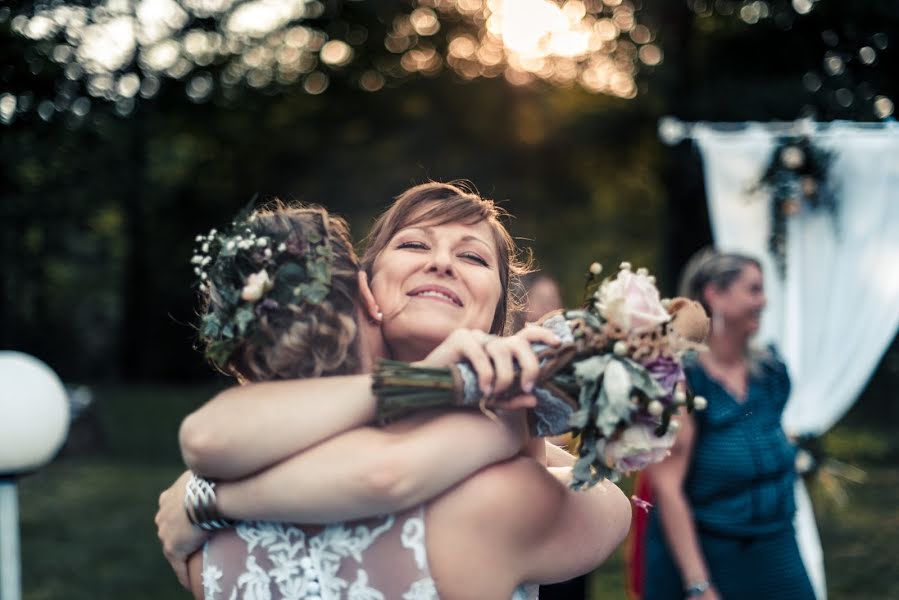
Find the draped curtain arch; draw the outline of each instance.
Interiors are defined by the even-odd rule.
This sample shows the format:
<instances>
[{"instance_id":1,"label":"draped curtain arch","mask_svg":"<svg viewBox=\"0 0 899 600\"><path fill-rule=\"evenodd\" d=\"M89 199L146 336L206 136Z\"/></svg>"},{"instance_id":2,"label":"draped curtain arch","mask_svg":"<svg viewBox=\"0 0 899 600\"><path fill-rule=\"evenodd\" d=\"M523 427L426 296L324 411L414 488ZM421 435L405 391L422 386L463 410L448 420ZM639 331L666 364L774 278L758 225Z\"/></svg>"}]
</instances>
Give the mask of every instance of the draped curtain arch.
<instances>
[{"instance_id":1,"label":"draped curtain arch","mask_svg":"<svg viewBox=\"0 0 899 600\"><path fill-rule=\"evenodd\" d=\"M899 123L803 122L792 123L685 124L668 121L659 130L678 131L696 141L702 157L710 221L716 248L758 256L764 267L768 305L757 340L777 344L790 371L794 387L782 421L789 434L822 434L834 425L854 403L899 328ZM787 220L786 275L781 277L767 249L770 224L769 196L752 190L763 173L781 136L808 135L813 143L833 154L828 176L839 202L835 220L825 211L804 210ZM819 600L826 598L821 548L807 491L797 482L797 538Z\"/></svg>"}]
</instances>

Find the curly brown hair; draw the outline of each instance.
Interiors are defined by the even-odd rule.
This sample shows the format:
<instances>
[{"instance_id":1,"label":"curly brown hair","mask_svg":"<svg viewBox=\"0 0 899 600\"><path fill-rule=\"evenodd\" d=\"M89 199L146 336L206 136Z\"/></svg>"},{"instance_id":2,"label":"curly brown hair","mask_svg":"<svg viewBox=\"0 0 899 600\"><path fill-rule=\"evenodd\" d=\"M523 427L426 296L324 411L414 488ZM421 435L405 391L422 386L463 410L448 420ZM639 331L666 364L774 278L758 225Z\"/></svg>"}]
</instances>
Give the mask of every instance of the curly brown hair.
<instances>
[{"instance_id":1,"label":"curly brown hair","mask_svg":"<svg viewBox=\"0 0 899 600\"><path fill-rule=\"evenodd\" d=\"M289 205L276 200L267 206L253 212L245 225L256 235L309 248L305 232L324 230L320 244L330 249L330 285L327 295L319 302L258 302L254 310L255 318L250 322L223 366L223 371L244 382L290 379L357 373L361 368L359 333L356 318L360 264L352 244L348 224L342 218L329 214L323 207L304 205ZM221 271L211 269L205 292L201 292L201 317L222 309L222 289L229 286L232 291L242 283L221 275ZM257 262L250 268L265 269L261 255L248 253L245 259ZM275 278L267 295L278 295L278 285L289 285ZM200 335L200 343L207 351L212 341Z\"/></svg>"},{"instance_id":2,"label":"curly brown hair","mask_svg":"<svg viewBox=\"0 0 899 600\"><path fill-rule=\"evenodd\" d=\"M438 225L450 223L476 224L484 221L490 225L498 255L499 274L502 292L490 330L494 334L508 333L511 326L510 315L519 309L519 300L516 294L518 278L531 270L531 258L529 254L522 255L515 241L501 221L509 214L491 200L483 198L468 185L463 182L444 183L430 182L412 187L401 194L375 221L369 234L361 263L369 278L373 278L372 267L378 256L401 229L425 222L433 222Z\"/></svg>"}]
</instances>

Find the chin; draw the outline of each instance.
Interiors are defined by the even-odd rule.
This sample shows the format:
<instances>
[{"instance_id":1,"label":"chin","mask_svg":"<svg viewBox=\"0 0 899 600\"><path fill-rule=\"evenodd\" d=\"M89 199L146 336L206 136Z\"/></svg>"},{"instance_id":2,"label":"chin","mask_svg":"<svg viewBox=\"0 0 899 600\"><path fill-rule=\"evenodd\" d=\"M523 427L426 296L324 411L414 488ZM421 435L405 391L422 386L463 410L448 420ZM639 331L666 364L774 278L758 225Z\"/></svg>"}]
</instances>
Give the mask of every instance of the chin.
<instances>
[{"instance_id":1,"label":"chin","mask_svg":"<svg viewBox=\"0 0 899 600\"><path fill-rule=\"evenodd\" d=\"M409 315L384 326L383 331L385 337L390 345L396 351L397 347L416 348L422 350L427 354L446 339L451 333L462 326L456 319L451 319L438 315Z\"/></svg>"}]
</instances>

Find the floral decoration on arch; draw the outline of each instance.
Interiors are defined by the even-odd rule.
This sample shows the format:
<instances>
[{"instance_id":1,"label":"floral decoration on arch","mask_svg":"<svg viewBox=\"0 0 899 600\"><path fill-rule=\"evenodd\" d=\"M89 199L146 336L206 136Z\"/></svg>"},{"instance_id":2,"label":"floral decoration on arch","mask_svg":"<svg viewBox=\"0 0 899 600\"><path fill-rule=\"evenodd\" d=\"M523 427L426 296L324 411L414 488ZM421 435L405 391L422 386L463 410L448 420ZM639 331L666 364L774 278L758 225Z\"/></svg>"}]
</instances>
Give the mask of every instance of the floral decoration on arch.
<instances>
[{"instance_id":1,"label":"floral decoration on arch","mask_svg":"<svg viewBox=\"0 0 899 600\"><path fill-rule=\"evenodd\" d=\"M770 216L769 249L777 265L780 276L784 278L786 270L787 220L807 210L827 210L836 224L838 202L829 178L829 170L833 155L814 144L808 136L780 137L761 178L750 191L764 191L770 194Z\"/></svg>"}]
</instances>

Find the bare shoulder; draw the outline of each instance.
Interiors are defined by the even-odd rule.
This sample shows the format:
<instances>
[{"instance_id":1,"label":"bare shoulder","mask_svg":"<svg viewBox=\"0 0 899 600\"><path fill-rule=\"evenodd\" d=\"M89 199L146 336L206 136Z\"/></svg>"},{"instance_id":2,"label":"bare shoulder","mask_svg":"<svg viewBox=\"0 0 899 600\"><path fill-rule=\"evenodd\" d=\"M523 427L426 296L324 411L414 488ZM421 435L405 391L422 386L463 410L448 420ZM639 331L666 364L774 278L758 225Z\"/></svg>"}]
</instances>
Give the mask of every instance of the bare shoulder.
<instances>
[{"instance_id":1,"label":"bare shoulder","mask_svg":"<svg viewBox=\"0 0 899 600\"><path fill-rule=\"evenodd\" d=\"M493 573L502 572L514 579L513 586L525 581L544 583L565 579L592 569L603 561L625 537L630 524L630 505L617 486L606 482L584 492L575 492L533 459L521 457L484 469L431 504L428 518L433 544L428 542L439 571L438 557L451 554L448 559L456 568L465 569L458 563L494 564ZM447 553L444 543L458 550Z\"/></svg>"}]
</instances>

